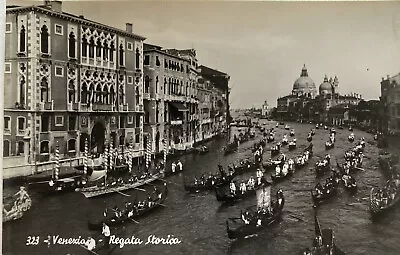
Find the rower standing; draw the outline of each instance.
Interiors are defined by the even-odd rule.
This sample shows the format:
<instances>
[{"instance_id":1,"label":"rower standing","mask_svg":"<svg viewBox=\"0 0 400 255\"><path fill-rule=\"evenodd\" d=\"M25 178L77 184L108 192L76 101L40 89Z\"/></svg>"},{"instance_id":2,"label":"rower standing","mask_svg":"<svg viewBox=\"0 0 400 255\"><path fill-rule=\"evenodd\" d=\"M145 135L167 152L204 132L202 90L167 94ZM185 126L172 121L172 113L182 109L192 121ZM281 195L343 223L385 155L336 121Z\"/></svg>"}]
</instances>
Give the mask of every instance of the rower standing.
<instances>
[{"instance_id":1,"label":"rower standing","mask_svg":"<svg viewBox=\"0 0 400 255\"><path fill-rule=\"evenodd\" d=\"M176 166L175 162L173 162L171 167L172 171L172 173L175 173L176 170Z\"/></svg>"},{"instance_id":2,"label":"rower standing","mask_svg":"<svg viewBox=\"0 0 400 255\"><path fill-rule=\"evenodd\" d=\"M110 229L106 223L103 223L102 233L105 238L104 245L105 247L109 247L109 243L111 232L110 234Z\"/></svg>"},{"instance_id":3,"label":"rower standing","mask_svg":"<svg viewBox=\"0 0 400 255\"><path fill-rule=\"evenodd\" d=\"M248 182L249 189L254 189L255 181L253 177L254 176L251 176Z\"/></svg>"},{"instance_id":4,"label":"rower standing","mask_svg":"<svg viewBox=\"0 0 400 255\"><path fill-rule=\"evenodd\" d=\"M179 171L183 171L183 166L180 160L178 160L178 162L176 166L178 167Z\"/></svg>"},{"instance_id":5,"label":"rower standing","mask_svg":"<svg viewBox=\"0 0 400 255\"><path fill-rule=\"evenodd\" d=\"M94 250L96 246L96 242L92 237L88 237L88 238L86 242L87 249L90 251L93 251Z\"/></svg>"},{"instance_id":6,"label":"rower standing","mask_svg":"<svg viewBox=\"0 0 400 255\"><path fill-rule=\"evenodd\" d=\"M261 185L263 176L263 172L259 169L258 168L256 173L257 177L257 185Z\"/></svg>"},{"instance_id":7,"label":"rower standing","mask_svg":"<svg viewBox=\"0 0 400 255\"><path fill-rule=\"evenodd\" d=\"M240 185L240 190L243 195L246 191L246 184L242 181Z\"/></svg>"},{"instance_id":8,"label":"rower standing","mask_svg":"<svg viewBox=\"0 0 400 255\"><path fill-rule=\"evenodd\" d=\"M231 182L230 185L230 190L233 195L236 195L236 187L234 182Z\"/></svg>"}]
</instances>

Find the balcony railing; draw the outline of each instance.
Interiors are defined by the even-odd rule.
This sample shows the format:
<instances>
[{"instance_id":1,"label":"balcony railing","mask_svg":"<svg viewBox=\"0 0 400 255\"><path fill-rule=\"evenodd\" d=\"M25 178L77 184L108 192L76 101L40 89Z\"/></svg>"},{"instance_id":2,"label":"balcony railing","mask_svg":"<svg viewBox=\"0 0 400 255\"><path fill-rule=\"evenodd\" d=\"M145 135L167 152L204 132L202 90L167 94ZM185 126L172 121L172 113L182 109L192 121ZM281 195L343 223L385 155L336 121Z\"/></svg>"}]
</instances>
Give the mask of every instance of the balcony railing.
<instances>
[{"instance_id":1,"label":"balcony railing","mask_svg":"<svg viewBox=\"0 0 400 255\"><path fill-rule=\"evenodd\" d=\"M70 103L70 101L67 105L68 109L68 111L78 111L79 109L79 103Z\"/></svg>"},{"instance_id":2,"label":"balcony railing","mask_svg":"<svg viewBox=\"0 0 400 255\"><path fill-rule=\"evenodd\" d=\"M181 120L171 120L170 123L172 125L182 125L183 123L183 121Z\"/></svg>"},{"instance_id":3,"label":"balcony railing","mask_svg":"<svg viewBox=\"0 0 400 255\"><path fill-rule=\"evenodd\" d=\"M52 102L40 102L39 105L39 110L53 110L54 102L54 100L50 101Z\"/></svg>"},{"instance_id":4,"label":"balcony railing","mask_svg":"<svg viewBox=\"0 0 400 255\"><path fill-rule=\"evenodd\" d=\"M122 104L124 105L119 105L119 110L120 112L124 112L128 111L128 104Z\"/></svg>"},{"instance_id":5,"label":"balcony railing","mask_svg":"<svg viewBox=\"0 0 400 255\"><path fill-rule=\"evenodd\" d=\"M113 105L105 104L93 104L93 108L92 106L93 111L112 111L113 109Z\"/></svg>"},{"instance_id":6,"label":"balcony railing","mask_svg":"<svg viewBox=\"0 0 400 255\"><path fill-rule=\"evenodd\" d=\"M135 111L138 112L144 112L144 106L142 105L136 105L135 107Z\"/></svg>"},{"instance_id":7,"label":"balcony railing","mask_svg":"<svg viewBox=\"0 0 400 255\"><path fill-rule=\"evenodd\" d=\"M80 111L92 111L92 104L89 104L89 105L85 103L81 103L80 106Z\"/></svg>"},{"instance_id":8,"label":"balcony railing","mask_svg":"<svg viewBox=\"0 0 400 255\"><path fill-rule=\"evenodd\" d=\"M143 99L150 100L150 93L143 93Z\"/></svg>"}]
</instances>

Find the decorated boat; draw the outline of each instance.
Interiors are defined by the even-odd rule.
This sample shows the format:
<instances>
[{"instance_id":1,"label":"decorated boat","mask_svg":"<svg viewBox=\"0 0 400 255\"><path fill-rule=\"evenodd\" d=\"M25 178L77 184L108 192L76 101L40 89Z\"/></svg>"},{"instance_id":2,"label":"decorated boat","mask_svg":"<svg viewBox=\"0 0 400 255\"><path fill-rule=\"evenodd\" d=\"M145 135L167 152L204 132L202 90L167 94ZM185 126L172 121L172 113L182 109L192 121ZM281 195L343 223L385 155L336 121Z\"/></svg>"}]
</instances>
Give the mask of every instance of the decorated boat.
<instances>
[{"instance_id":1,"label":"decorated boat","mask_svg":"<svg viewBox=\"0 0 400 255\"><path fill-rule=\"evenodd\" d=\"M90 198L104 195L114 193L118 193L123 191L137 188L146 184L148 184L160 179L164 177L164 173L157 173L155 174L146 176L146 177L142 179L138 179L137 181L133 182L118 184L115 185L109 184L98 186L87 187L75 190L81 192L86 198Z\"/></svg>"},{"instance_id":2,"label":"decorated boat","mask_svg":"<svg viewBox=\"0 0 400 255\"><path fill-rule=\"evenodd\" d=\"M3 204L3 223L7 222L11 222L19 219L23 217L24 213L30 209L32 205L32 201L31 199L22 186L20 190L16 195L16 196L20 196L18 198L13 201L11 209L7 210ZM20 192L24 192L23 196Z\"/></svg>"},{"instance_id":3,"label":"decorated boat","mask_svg":"<svg viewBox=\"0 0 400 255\"><path fill-rule=\"evenodd\" d=\"M290 132L290 136L293 136L291 137L295 136L295 132L293 128Z\"/></svg>"},{"instance_id":4,"label":"decorated boat","mask_svg":"<svg viewBox=\"0 0 400 255\"><path fill-rule=\"evenodd\" d=\"M234 192L232 192L229 186L230 185L220 185L215 188L215 193L217 201L228 203L232 203L241 200L250 196L254 196L256 194L256 190L257 190L263 187L268 184L264 178L261 179L262 181L260 185L259 185L255 182L253 178L249 178L251 179L246 183L242 183L246 186L246 189L240 190L240 185L243 185L241 184L239 185L239 189ZM254 181L254 183L250 185L248 184L252 181Z\"/></svg>"},{"instance_id":5,"label":"decorated boat","mask_svg":"<svg viewBox=\"0 0 400 255\"><path fill-rule=\"evenodd\" d=\"M137 202L136 199L129 204L126 204L125 209L120 211L121 210L112 209L111 216L105 215L108 216L100 220L94 221L88 221L88 228L91 230L101 230L103 223L109 226L115 226L120 225L126 223L136 222L137 219L146 215L150 212L162 206L167 197L168 193L167 183L164 183L164 190L160 192L158 190L149 196L149 198L143 201Z\"/></svg>"},{"instance_id":6,"label":"decorated boat","mask_svg":"<svg viewBox=\"0 0 400 255\"><path fill-rule=\"evenodd\" d=\"M207 191L215 189L216 186L229 184L235 176L234 174L228 174L230 175L223 174L224 175L220 174L221 175L215 176L213 175L206 178L198 178L200 179L195 178L192 184L190 184L184 183L184 189L189 192L194 192L194 193L202 191Z\"/></svg>"},{"instance_id":7,"label":"decorated boat","mask_svg":"<svg viewBox=\"0 0 400 255\"><path fill-rule=\"evenodd\" d=\"M311 249L309 248L305 249L303 253L301 254L314 255L344 255L345 253L336 245L333 230L331 229L321 229L321 228L317 215L317 210L315 205L314 207L314 215L315 233L315 237L313 243L313 245Z\"/></svg>"},{"instance_id":8,"label":"decorated boat","mask_svg":"<svg viewBox=\"0 0 400 255\"><path fill-rule=\"evenodd\" d=\"M348 136L348 141L350 142L354 142L355 139L354 134L352 134Z\"/></svg>"},{"instance_id":9,"label":"decorated boat","mask_svg":"<svg viewBox=\"0 0 400 255\"><path fill-rule=\"evenodd\" d=\"M310 142L311 142L313 138L312 137L310 134L307 136L307 141Z\"/></svg>"},{"instance_id":10,"label":"decorated boat","mask_svg":"<svg viewBox=\"0 0 400 255\"><path fill-rule=\"evenodd\" d=\"M357 191L357 183L354 177L350 175L344 174L341 179L346 190L351 194L355 194Z\"/></svg>"},{"instance_id":11,"label":"decorated boat","mask_svg":"<svg viewBox=\"0 0 400 255\"><path fill-rule=\"evenodd\" d=\"M287 125L286 124L284 128L286 129L284 130L289 130L291 128Z\"/></svg>"},{"instance_id":12,"label":"decorated boat","mask_svg":"<svg viewBox=\"0 0 400 255\"><path fill-rule=\"evenodd\" d=\"M284 200L284 196L281 190L278 191L276 197L276 201L272 207L271 202L271 198L270 194L271 190L271 186L269 185L256 191L257 201L257 210L252 210L248 208L245 213L241 213L241 218L230 218L233 219L242 221L237 228L230 228L228 220L226 223L226 227L229 239L240 239L248 237L253 235L269 226L274 223L278 222L281 218L285 201Z\"/></svg>"},{"instance_id":13,"label":"decorated boat","mask_svg":"<svg viewBox=\"0 0 400 255\"><path fill-rule=\"evenodd\" d=\"M293 174L295 170L295 165L293 160L291 159L287 160L282 166L276 166L275 171L271 176L272 181L275 183L282 181L293 175Z\"/></svg>"},{"instance_id":14,"label":"decorated boat","mask_svg":"<svg viewBox=\"0 0 400 255\"><path fill-rule=\"evenodd\" d=\"M323 160L316 162L315 167L316 174L318 177L322 176L330 171L330 157L327 157L330 155L327 155Z\"/></svg>"},{"instance_id":15,"label":"decorated boat","mask_svg":"<svg viewBox=\"0 0 400 255\"><path fill-rule=\"evenodd\" d=\"M394 208L398 203L400 199L400 178L395 178L387 181L386 185L382 188L378 189L374 188L371 189L370 194L369 206L371 215L373 219L383 215L386 212Z\"/></svg>"},{"instance_id":16,"label":"decorated boat","mask_svg":"<svg viewBox=\"0 0 400 255\"><path fill-rule=\"evenodd\" d=\"M324 184L323 188L320 184L317 184L315 188L311 192L312 198L315 205L321 204L322 203L332 198L336 195L338 186L337 180L333 180L333 178L331 178Z\"/></svg>"}]
</instances>

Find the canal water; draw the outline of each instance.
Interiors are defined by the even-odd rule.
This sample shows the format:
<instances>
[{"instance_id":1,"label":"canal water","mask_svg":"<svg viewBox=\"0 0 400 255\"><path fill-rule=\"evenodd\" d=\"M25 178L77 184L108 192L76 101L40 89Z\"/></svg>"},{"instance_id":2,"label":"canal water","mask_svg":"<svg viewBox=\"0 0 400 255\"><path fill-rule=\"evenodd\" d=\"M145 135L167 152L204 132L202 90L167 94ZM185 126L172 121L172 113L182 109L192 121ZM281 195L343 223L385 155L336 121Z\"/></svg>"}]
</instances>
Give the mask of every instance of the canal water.
<instances>
[{"instance_id":1,"label":"canal water","mask_svg":"<svg viewBox=\"0 0 400 255\"><path fill-rule=\"evenodd\" d=\"M313 209L309 190L315 185L317 180L312 169L316 161L324 157L328 152L331 156L331 162L336 165L336 160L343 161L344 150L355 146L347 141L349 130L337 130L337 139L334 150L325 151L324 144L329 135L328 131L319 129L313 139L314 153L309 166L296 172L292 178L272 187L272 194L281 187L285 196L285 207L282 221L262 231L256 236L240 241L230 241L227 236L225 221L230 217L239 217L241 210L257 203L254 197L227 207L221 206L212 192L208 193L188 194L184 191L183 180L190 181L195 176L203 172L216 172L218 164L228 165L252 156L249 148L263 136L257 129L257 136L255 140L241 144L238 152L224 157L221 149L225 144L224 140L213 141L208 144L210 153L202 155L186 155L181 158L184 168L182 175L167 177L169 193L165 205L141 220L139 224L131 223L111 232L122 238L134 236L144 241L142 245L128 245L116 249L113 254L267 254L275 255L284 254L300 254L301 250L312 245L314 234ZM88 230L87 223L88 219L101 216L106 206L111 207L115 205L122 207L124 202L136 196L144 198L144 191L128 191L129 197L117 194L91 199L86 199L81 193L69 193L56 196L43 197L31 192L33 206L20 220L4 225L3 234L3 254L89 254L82 248L75 245L48 245L42 241L49 236L84 238L95 233ZM351 197L342 187L334 200L320 206L318 212L322 228L333 228L338 246L348 254L400 254L400 208L388 213L384 219L376 223L371 222L368 211L368 198L370 189L383 184L384 180L378 166L379 151L371 135L361 131L353 130L357 140L364 136L367 142L365 152L364 167L365 171L355 174L359 187L357 194ZM308 144L306 140L307 133L313 126L309 124L288 123L296 131L297 149L291 152L285 147L281 151L291 158L300 153ZM144 245L150 235L165 238L169 235L178 238L182 242L177 245ZM39 237L39 245L27 245L28 237ZM277 130L276 138L281 139L282 135L290 133L281 126ZM5 187L5 195L14 193L19 187ZM266 122L266 128L274 127L275 122ZM245 179L256 173L249 173L238 178ZM270 157L268 150L264 155L264 162ZM145 189L151 191L154 187L146 185ZM267 150L272 145L268 143Z\"/></svg>"}]
</instances>

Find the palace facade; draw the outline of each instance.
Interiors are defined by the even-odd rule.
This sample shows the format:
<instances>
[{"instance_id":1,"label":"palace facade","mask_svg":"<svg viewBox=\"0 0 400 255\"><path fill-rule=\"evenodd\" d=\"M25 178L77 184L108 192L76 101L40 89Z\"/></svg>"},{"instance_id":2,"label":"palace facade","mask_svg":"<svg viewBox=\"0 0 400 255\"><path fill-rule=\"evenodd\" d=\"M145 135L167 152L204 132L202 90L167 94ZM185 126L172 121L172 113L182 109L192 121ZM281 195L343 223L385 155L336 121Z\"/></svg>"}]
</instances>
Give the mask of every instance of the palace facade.
<instances>
[{"instance_id":1,"label":"palace facade","mask_svg":"<svg viewBox=\"0 0 400 255\"><path fill-rule=\"evenodd\" d=\"M91 151L102 153L106 142L111 143L116 147L122 147L134 143L134 157L141 157L143 153L143 42L145 38L134 33L131 24L126 23L126 30L121 30L64 12L60 1L46 2L45 5L25 7L7 6L6 15L5 51L4 122L4 175L17 175L51 169L54 162L52 156L57 144L63 162L70 165L79 164L79 160L84 148L84 141L88 139Z\"/></svg>"},{"instance_id":2,"label":"palace facade","mask_svg":"<svg viewBox=\"0 0 400 255\"><path fill-rule=\"evenodd\" d=\"M23 7L17 6L8 6L6 10L4 101L4 117L3 154L4 178L16 177L53 169L55 165L55 148L58 147L62 166L74 166L82 163L85 140L89 141L89 148L92 153L103 153L105 146L111 143L122 151L128 146L133 145L133 157L138 159L138 164L150 145L152 154L162 153L164 146L177 150L184 150L203 140L214 136L224 130L229 120L229 76L217 70L199 65L195 50L164 49L159 46L144 43L145 37L135 34L131 23L126 23L126 29L122 30L62 11L62 1L45 1L43 5Z\"/></svg>"}]
</instances>

